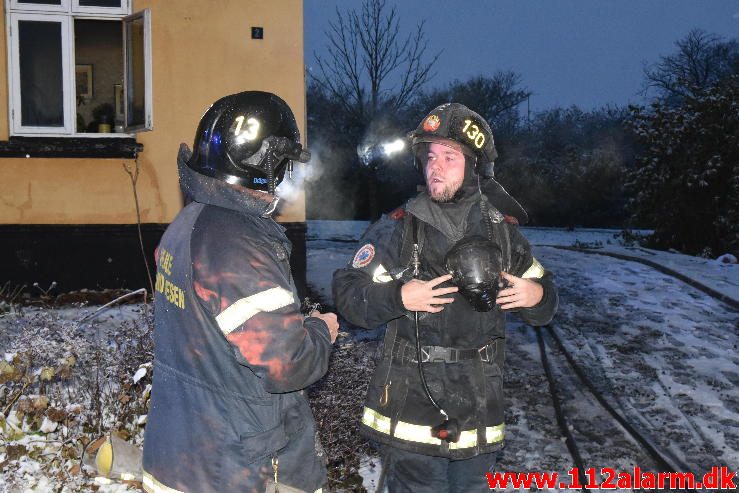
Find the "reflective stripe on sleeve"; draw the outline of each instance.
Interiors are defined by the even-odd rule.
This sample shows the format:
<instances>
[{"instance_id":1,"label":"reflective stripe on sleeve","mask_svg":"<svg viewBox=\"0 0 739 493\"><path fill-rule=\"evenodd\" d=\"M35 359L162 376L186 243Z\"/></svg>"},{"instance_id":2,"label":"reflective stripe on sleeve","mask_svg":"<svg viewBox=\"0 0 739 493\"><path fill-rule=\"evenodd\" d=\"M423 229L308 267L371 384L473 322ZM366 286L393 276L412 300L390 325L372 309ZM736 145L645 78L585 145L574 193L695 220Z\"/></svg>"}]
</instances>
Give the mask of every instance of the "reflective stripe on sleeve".
<instances>
[{"instance_id":1,"label":"reflective stripe on sleeve","mask_svg":"<svg viewBox=\"0 0 739 493\"><path fill-rule=\"evenodd\" d=\"M528 270L520 277L525 278L543 278L545 271L542 265L534 258L532 258L532 263Z\"/></svg>"},{"instance_id":2,"label":"reflective stripe on sleeve","mask_svg":"<svg viewBox=\"0 0 739 493\"><path fill-rule=\"evenodd\" d=\"M393 280L392 276L391 276L383 265L379 265L375 270L373 274L373 282L378 283L384 283L389 282Z\"/></svg>"},{"instance_id":3,"label":"reflective stripe on sleeve","mask_svg":"<svg viewBox=\"0 0 739 493\"><path fill-rule=\"evenodd\" d=\"M362 422L365 425L381 433L389 435L403 440L433 445L441 445L441 440L432 436L431 431L431 427L398 421L394 434L390 435L391 419L370 408L365 407ZM461 432L459 441L455 443L449 443L449 448L453 450L476 447L478 442L477 433L477 429L465 430ZM505 432L505 425L502 424L494 426L485 427L485 438L487 443L491 444L499 442L503 440Z\"/></svg>"},{"instance_id":4,"label":"reflective stripe on sleeve","mask_svg":"<svg viewBox=\"0 0 739 493\"><path fill-rule=\"evenodd\" d=\"M275 287L236 301L217 316L216 320L222 332L227 335L240 326L245 322L260 312L271 312L293 303L293 293L281 287Z\"/></svg>"},{"instance_id":5,"label":"reflective stripe on sleeve","mask_svg":"<svg viewBox=\"0 0 739 493\"><path fill-rule=\"evenodd\" d=\"M144 470L143 475L143 486L145 491L149 493L184 493L180 491L169 487L168 487L160 482L150 474Z\"/></svg>"}]
</instances>

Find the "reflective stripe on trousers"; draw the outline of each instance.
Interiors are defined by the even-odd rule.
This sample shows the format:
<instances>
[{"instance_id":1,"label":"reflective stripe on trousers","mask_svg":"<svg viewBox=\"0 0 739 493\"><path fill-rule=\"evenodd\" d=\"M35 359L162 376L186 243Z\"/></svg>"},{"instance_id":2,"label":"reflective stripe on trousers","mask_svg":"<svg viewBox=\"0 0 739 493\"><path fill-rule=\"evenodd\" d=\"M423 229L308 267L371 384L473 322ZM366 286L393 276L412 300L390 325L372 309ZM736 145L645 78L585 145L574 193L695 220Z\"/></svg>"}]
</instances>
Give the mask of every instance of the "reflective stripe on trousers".
<instances>
[{"instance_id":1,"label":"reflective stripe on trousers","mask_svg":"<svg viewBox=\"0 0 739 493\"><path fill-rule=\"evenodd\" d=\"M168 487L157 480L152 475L145 471L144 470L143 477L143 482L144 490L149 493L184 493L180 491L169 487ZM314 493L322 493L322 488L318 488Z\"/></svg>"},{"instance_id":2,"label":"reflective stripe on trousers","mask_svg":"<svg viewBox=\"0 0 739 493\"><path fill-rule=\"evenodd\" d=\"M148 472L144 471L143 474L143 486L145 491L149 493L184 493L180 491L169 487L161 483Z\"/></svg>"},{"instance_id":3,"label":"reflective stripe on trousers","mask_svg":"<svg viewBox=\"0 0 739 493\"><path fill-rule=\"evenodd\" d=\"M389 435L403 440L434 445L441 445L441 440L432 436L431 431L431 427L427 426L417 425L401 421L397 422L395 430L393 434L390 433L391 425L391 419L368 407L365 407L362 422L365 425L381 433ZM478 434L477 429L462 431L458 442L449 443L449 449L454 450L475 447L478 445ZM485 439L487 444L497 443L503 440L505 431L505 425L502 424L494 426L485 427Z\"/></svg>"}]
</instances>

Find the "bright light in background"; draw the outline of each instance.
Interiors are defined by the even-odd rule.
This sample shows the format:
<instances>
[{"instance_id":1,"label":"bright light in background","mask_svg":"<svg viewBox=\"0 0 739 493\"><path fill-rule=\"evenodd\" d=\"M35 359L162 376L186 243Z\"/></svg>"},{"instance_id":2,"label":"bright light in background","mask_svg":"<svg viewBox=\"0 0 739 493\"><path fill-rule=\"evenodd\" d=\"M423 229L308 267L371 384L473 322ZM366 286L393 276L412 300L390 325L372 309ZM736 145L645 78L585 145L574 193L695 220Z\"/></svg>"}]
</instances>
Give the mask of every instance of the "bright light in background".
<instances>
[{"instance_id":1,"label":"bright light in background","mask_svg":"<svg viewBox=\"0 0 739 493\"><path fill-rule=\"evenodd\" d=\"M364 166L377 165L377 161L385 158L389 158L403 151L407 145L403 138L398 138L396 139L377 143L369 145L362 145L358 146L357 151L359 158Z\"/></svg>"},{"instance_id":2,"label":"bright light in background","mask_svg":"<svg viewBox=\"0 0 739 493\"><path fill-rule=\"evenodd\" d=\"M405 148L405 141L400 138L393 141L384 143L381 144L384 153L387 158L401 151Z\"/></svg>"}]
</instances>

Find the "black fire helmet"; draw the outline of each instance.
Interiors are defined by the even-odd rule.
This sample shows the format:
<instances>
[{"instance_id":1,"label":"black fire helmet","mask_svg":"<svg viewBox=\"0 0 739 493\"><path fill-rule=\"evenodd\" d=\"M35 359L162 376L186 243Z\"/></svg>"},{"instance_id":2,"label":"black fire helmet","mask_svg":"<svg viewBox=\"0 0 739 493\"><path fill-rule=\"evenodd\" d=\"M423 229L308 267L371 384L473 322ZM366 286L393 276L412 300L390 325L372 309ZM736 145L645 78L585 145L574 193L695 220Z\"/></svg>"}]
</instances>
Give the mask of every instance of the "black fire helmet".
<instances>
[{"instance_id":1,"label":"black fire helmet","mask_svg":"<svg viewBox=\"0 0 739 493\"><path fill-rule=\"evenodd\" d=\"M299 132L295 118L289 106L280 98L272 93L257 91L248 91L223 97L215 102L201 118L195 138L193 154L187 165L198 173L251 189L274 193L274 189L282 181L286 170L292 166L292 161L307 162L311 155L302 149Z\"/></svg>"},{"instance_id":2,"label":"black fire helmet","mask_svg":"<svg viewBox=\"0 0 739 493\"><path fill-rule=\"evenodd\" d=\"M463 153L474 159L476 172L486 177L492 177L493 162L497 157L492 131L488 123L477 113L460 103L445 103L433 109L409 135L415 158L413 163L420 170L422 166L418 156L423 144L429 144L433 142L443 143L444 140L451 140L459 144Z\"/></svg>"}]
</instances>

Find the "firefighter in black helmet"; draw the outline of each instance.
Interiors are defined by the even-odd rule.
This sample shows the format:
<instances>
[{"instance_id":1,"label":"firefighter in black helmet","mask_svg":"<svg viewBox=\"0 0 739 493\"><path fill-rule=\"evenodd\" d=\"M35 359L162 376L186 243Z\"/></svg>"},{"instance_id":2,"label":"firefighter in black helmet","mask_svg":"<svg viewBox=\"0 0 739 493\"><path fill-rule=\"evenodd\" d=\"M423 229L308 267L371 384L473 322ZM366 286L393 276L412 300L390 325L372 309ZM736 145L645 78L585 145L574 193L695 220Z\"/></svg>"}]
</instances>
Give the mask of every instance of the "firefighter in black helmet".
<instances>
[{"instance_id":1,"label":"firefighter in black helmet","mask_svg":"<svg viewBox=\"0 0 739 493\"><path fill-rule=\"evenodd\" d=\"M155 340L154 378L144 446L144 488L149 492L222 491L264 491L276 476L280 488L293 487L310 492L320 489L327 476L312 414L302 390L325 374L338 327L335 313L302 315L289 264L290 244L282 228L271 218L276 202L274 191L294 161L307 161L308 153L302 149L295 119L285 101L267 92L246 92L221 98L206 111L197 130L194 154L182 143L177 161L182 191L192 200L169 225L156 251Z\"/></svg>"},{"instance_id":2,"label":"firefighter in black helmet","mask_svg":"<svg viewBox=\"0 0 739 493\"><path fill-rule=\"evenodd\" d=\"M367 394L362 421L362 433L381 444L384 476L390 492L490 491L484 474L494 467L496 450L502 446L505 433L502 379L505 342L505 312L512 311L534 326L547 323L556 311L558 295L551 276L532 255L530 246L516 226L526 216L520 207L491 176L496 152L490 125L479 115L462 104L448 103L433 109L410 134L416 167L425 174L426 190L370 227L350 264L334 273L333 292L338 311L352 323L369 328L387 323L383 348Z\"/></svg>"}]
</instances>

